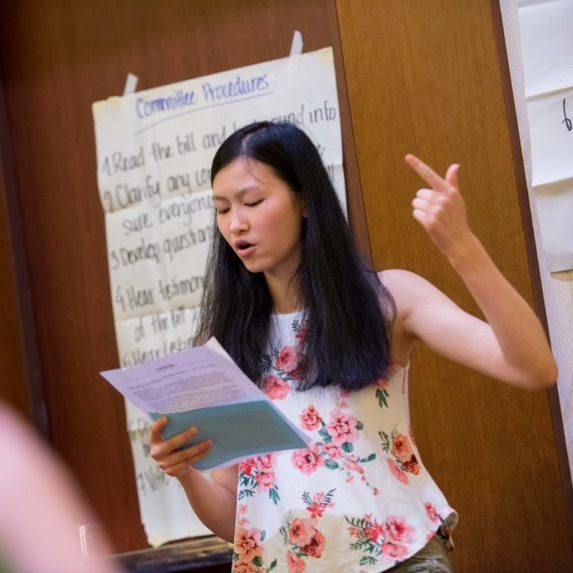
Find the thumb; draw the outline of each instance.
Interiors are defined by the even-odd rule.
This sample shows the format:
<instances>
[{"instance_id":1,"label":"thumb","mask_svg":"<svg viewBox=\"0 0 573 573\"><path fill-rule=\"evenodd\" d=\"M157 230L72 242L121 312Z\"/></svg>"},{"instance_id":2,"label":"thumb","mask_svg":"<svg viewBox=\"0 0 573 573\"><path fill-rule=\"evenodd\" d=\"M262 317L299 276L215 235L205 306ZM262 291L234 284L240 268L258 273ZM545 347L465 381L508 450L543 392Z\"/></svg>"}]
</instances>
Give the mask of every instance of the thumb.
<instances>
[{"instance_id":1,"label":"thumb","mask_svg":"<svg viewBox=\"0 0 573 573\"><path fill-rule=\"evenodd\" d=\"M448 183L454 187L458 189L458 174L460 166L459 164L451 164L448 169L445 178Z\"/></svg>"}]
</instances>

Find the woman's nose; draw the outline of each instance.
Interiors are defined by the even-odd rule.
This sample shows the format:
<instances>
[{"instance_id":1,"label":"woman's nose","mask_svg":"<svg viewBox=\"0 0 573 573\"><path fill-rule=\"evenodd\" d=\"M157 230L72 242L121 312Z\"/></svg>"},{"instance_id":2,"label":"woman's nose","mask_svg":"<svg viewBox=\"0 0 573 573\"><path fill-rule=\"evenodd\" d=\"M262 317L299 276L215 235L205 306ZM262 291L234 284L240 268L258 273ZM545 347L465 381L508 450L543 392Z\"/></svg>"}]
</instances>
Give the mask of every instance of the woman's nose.
<instances>
[{"instance_id":1,"label":"woman's nose","mask_svg":"<svg viewBox=\"0 0 573 573\"><path fill-rule=\"evenodd\" d=\"M248 230L248 222L242 214L241 214L240 210L236 210L231 216L230 227L230 231L233 233L238 233L242 231Z\"/></svg>"}]
</instances>

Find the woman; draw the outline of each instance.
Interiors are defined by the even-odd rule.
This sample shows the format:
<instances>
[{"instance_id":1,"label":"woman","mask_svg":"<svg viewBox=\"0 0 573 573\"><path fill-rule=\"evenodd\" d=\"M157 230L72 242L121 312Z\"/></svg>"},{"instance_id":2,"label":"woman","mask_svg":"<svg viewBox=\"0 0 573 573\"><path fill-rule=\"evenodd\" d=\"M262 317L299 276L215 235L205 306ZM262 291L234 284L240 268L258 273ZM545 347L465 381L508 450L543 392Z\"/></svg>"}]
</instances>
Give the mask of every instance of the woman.
<instances>
[{"instance_id":1,"label":"woman","mask_svg":"<svg viewBox=\"0 0 573 573\"><path fill-rule=\"evenodd\" d=\"M457 516L421 462L408 422L408 366L412 346L418 339L449 359L504 382L530 390L547 388L556 382L557 370L542 328L531 309L500 273L467 224L464 203L457 186L458 165L450 166L444 180L413 155L404 159L430 186L418 191L413 203L413 214L462 279L486 317L487 323L466 313L426 280L406 270L388 270L377 274L367 269L360 259L334 191L317 150L305 133L291 124L262 122L246 126L231 135L215 154L211 175L216 222L197 338L200 343L214 335L248 376L262 387L278 408L313 439L308 449L253 458L231 468L212 473L212 482L192 466L209 453L209 441L182 451L174 451L198 431L194 428L166 442L161 438L166 418L153 424L151 436L151 455L168 475L178 477L197 516L219 536L235 542L234 571L452 571L447 555Z\"/></svg>"}]
</instances>

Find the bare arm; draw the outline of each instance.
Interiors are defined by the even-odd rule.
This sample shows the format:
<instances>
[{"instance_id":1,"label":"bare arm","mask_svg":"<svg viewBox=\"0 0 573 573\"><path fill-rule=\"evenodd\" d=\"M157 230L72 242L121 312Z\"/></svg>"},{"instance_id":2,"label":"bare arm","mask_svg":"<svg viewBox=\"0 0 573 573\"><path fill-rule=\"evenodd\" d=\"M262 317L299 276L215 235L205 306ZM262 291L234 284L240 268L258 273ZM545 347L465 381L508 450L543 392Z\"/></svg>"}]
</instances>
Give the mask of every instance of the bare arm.
<instances>
[{"instance_id":1,"label":"bare arm","mask_svg":"<svg viewBox=\"0 0 573 573\"><path fill-rule=\"evenodd\" d=\"M499 289L488 292L492 284L487 284L484 292L477 287L474 297L487 318L486 322L464 311L433 285L418 275L402 270L390 270L381 273L381 278L395 297L404 329L412 339L421 341L438 353L453 361L498 380L529 390L541 390L554 384L557 376L555 364L542 328L533 312L508 282L505 286L507 291L505 298Z\"/></svg>"},{"instance_id":2,"label":"bare arm","mask_svg":"<svg viewBox=\"0 0 573 573\"><path fill-rule=\"evenodd\" d=\"M212 472L212 482L200 471L192 468L186 473L178 478L194 511L202 522L218 536L230 542L234 540L236 505L236 487L237 465L226 469Z\"/></svg>"},{"instance_id":3,"label":"bare arm","mask_svg":"<svg viewBox=\"0 0 573 573\"><path fill-rule=\"evenodd\" d=\"M163 441L162 432L168 421L166 417L161 419L152 424L150 441L151 449L150 455L165 473L179 480L193 509L201 521L218 536L228 541L233 542L236 507L237 475L237 466L212 472L212 482L202 472L192 467L196 463L208 454L212 446L210 441L203 442L179 451L175 451L189 440L197 435L197 429L192 427L167 441Z\"/></svg>"},{"instance_id":4,"label":"bare arm","mask_svg":"<svg viewBox=\"0 0 573 573\"><path fill-rule=\"evenodd\" d=\"M483 246L467 225L465 206L457 185L457 165L450 166L444 180L417 158L408 155L406 161L433 188L419 190L413 202L413 215L424 228L434 243L445 256L464 283L485 316L485 322L462 310L445 295L427 281L410 272L392 270L381 274L396 298L405 330L414 338L420 339L434 350L452 360L507 383L529 390L545 389L555 383L557 378L557 368L542 327L531 308L499 271Z\"/></svg>"}]
</instances>

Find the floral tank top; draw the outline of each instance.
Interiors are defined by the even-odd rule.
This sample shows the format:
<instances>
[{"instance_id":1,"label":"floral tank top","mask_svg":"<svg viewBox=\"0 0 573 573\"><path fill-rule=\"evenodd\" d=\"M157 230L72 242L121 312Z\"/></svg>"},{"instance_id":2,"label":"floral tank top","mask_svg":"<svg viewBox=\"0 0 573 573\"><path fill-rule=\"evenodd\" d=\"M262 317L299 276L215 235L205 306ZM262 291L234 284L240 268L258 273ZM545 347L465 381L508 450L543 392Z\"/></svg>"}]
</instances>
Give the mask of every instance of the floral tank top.
<instances>
[{"instance_id":1,"label":"floral tank top","mask_svg":"<svg viewBox=\"0 0 573 573\"><path fill-rule=\"evenodd\" d=\"M281 572L380 572L392 567L416 553L440 530L449 534L457 523L458 517L422 463L410 426L408 395L408 367L393 366L388 377L358 391L344 391L337 387L316 388L303 392L295 391L302 375L297 368L297 346L305 337L304 311L283 315L273 315L269 348L264 371L265 392L278 409L312 439L309 448L250 458L239 464L233 567L233 573Z\"/></svg>"}]
</instances>

